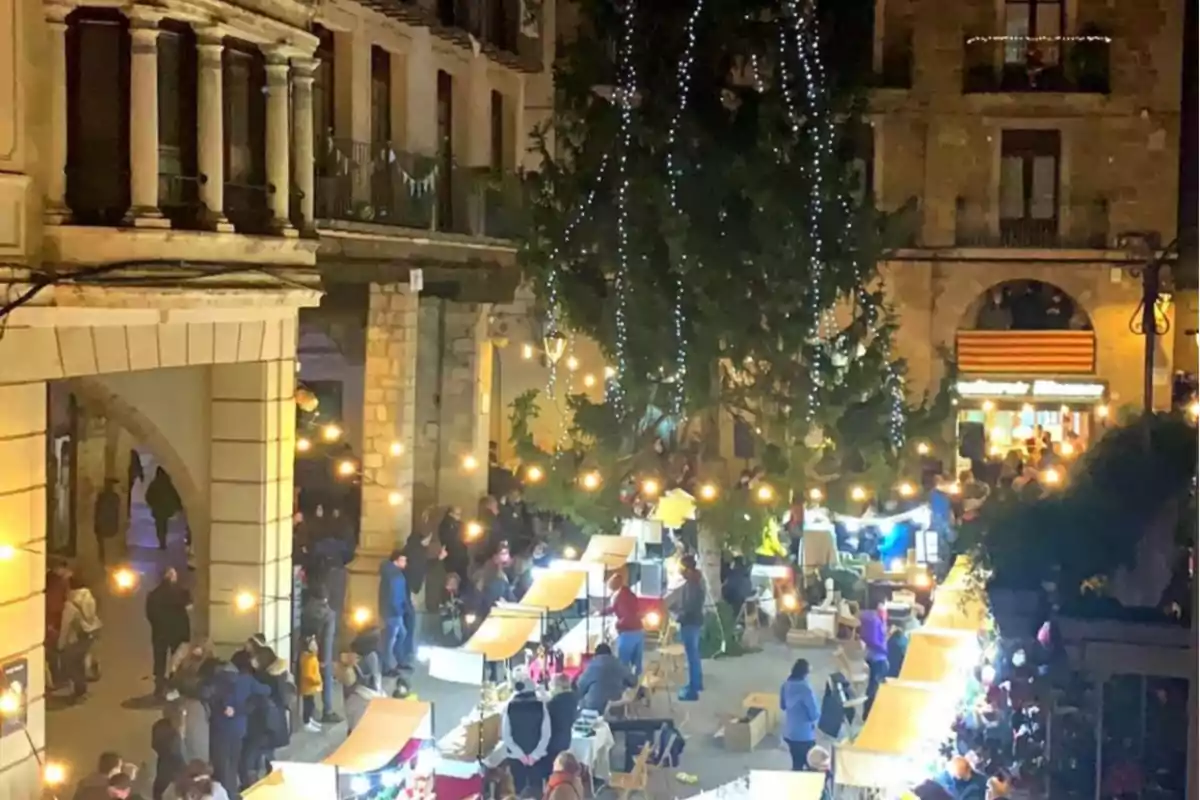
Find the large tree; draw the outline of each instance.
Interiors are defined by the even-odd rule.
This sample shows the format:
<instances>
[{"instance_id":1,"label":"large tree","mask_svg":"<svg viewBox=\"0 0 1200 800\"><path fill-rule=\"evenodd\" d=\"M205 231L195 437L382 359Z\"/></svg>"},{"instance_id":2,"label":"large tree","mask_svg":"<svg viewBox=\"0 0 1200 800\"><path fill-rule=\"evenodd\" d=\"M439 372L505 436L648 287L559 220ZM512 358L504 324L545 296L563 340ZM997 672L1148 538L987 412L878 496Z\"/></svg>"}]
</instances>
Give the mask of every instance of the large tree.
<instances>
[{"instance_id":1,"label":"large tree","mask_svg":"<svg viewBox=\"0 0 1200 800\"><path fill-rule=\"evenodd\" d=\"M575 397L576 422L568 443L569 457L540 456L568 472L595 465L613 486L643 467L655 425L694 426L725 410L748 420L758 436L758 459L779 486L778 503L786 502L787 490L820 483L836 503L851 479L885 489L904 466L905 440L915 431L933 438L948 409L949 397L909 408L904 397L904 363L892 354L893 319L876 264L894 228L874 208L850 157L862 117L855 95L830 91L816 9L808 4L763 0L579 0L580 30L560 51L552 128L537 138L545 164L531 182L532 226L521 254L552 329L575 330L598 341L616 368L602 409Z\"/></svg>"}]
</instances>

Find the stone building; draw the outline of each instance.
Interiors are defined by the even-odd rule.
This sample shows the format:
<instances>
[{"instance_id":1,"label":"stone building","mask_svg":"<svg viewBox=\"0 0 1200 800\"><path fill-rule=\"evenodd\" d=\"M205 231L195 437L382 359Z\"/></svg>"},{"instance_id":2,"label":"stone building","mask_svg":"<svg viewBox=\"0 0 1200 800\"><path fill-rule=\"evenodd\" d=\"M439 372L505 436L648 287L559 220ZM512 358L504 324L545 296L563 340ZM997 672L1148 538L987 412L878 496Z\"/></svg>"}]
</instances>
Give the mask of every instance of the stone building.
<instances>
[{"instance_id":1,"label":"stone building","mask_svg":"<svg viewBox=\"0 0 1200 800\"><path fill-rule=\"evenodd\" d=\"M1176 239L1183 5L1175 2L1092 2L1085 0L1024 0L1009 3L967 2L949 7L924 0L878 0L875 9L873 68L880 80L870 99L870 180L878 204L889 211L915 200L911 237L884 267L901 321L897 347L910 363L910 391L933 389L941 374L940 349L956 354L965 381L985 380L973 403L991 401L1037 407L1022 423L1085 430L1094 420L1086 405L1141 406L1143 338L1130 330L1141 300L1141 281L1133 271ZM1168 405L1172 368L1196 371L1195 341L1185 315L1174 325L1177 305L1194 316L1194 290L1174 299L1167 281L1156 313L1172 327L1155 354L1153 377L1156 407ZM1049 318L1017 308L980 316L996 289L1015 301L1032 293ZM1011 396L986 397L988 384L1015 383ZM1037 378L1058 383L1054 397L1037 395ZM1052 412L1059 402L1071 412L1068 420Z\"/></svg>"},{"instance_id":2,"label":"stone building","mask_svg":"<svg viewBox=\"0 0 1200 800\"><path fill-rule=\"evenodd\" d=\"M528 134L550 107L549 63L555 38L539 34L554 27L554 2L538 3L536 10L508 0L463 4L380 4L338 0L320 5L314 20L319 65L312 73L317 264L326 295L319 309L306 310L300 319L300 376L345 428L345 442L362 463L360 557L351 570L350 601L373 605L378 560L405 539L426 510L454 505L471 514L487 487L494 344L489 320L492 304L511 299L519 278L515 261L520 189L517 172L528 160Z\"/></svg>"}]
</instances>

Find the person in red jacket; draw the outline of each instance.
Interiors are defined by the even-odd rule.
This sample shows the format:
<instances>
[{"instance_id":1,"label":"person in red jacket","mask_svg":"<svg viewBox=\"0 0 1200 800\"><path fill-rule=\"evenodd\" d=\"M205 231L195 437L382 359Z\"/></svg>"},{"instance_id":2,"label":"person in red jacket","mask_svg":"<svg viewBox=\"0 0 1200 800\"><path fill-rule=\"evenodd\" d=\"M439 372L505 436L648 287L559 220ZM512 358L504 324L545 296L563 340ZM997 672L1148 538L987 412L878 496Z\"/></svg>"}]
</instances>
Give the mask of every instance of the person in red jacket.
<instances>
[{"instance_id":1,"label":"person in red jacket","mask_svg":"<svg viewBox=\"0 0 1200 800\"><path fill-rule=\"evenodd\" d=\"M616 647L618 659L629 667L635 676L640 676L642 670L644 647L644 632L637 597L627 584L626 574L623 569L613 574L608 586L614 591L612 603L603 613L615 615L617 634Z\"/></svg>"}]
</instances>

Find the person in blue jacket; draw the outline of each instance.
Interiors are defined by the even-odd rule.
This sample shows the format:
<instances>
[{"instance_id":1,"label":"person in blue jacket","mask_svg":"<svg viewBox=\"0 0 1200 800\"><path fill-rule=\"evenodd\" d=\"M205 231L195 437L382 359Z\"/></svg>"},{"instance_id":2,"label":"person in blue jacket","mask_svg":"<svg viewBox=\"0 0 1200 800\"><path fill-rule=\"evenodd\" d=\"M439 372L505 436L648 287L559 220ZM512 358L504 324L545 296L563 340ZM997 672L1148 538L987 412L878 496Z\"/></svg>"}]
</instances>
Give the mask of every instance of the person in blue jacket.
<instances>
[{"instance_id":1,"label":"person in blue jacket","mask_svg":"<svg viewBox=\"0 0 1200 800\"><path fill-rule=\"evenodd\" d=\"M814 691L808 681L810 666L806 659L801 658L795 662L789 676L780 688L780 708L784 713L783 738L787 744L791 755L793 771L807 771L808 752L814 747L816 739L816 727L820 714Z\"/></svg>"},{"instance_id":2,"label":"person in blue jacket","mask_svg":"<svg viewBox=\"0 0 1200 800\"><path fill-rule=\"evenodd\" d=\"M407 634L405 622L408 617L410 601L405 573L407 558L402 549L394 549L387 560L381 564L378 600L379 617L383 624L383 634L381 644L381 654L385 676L398 677L400 669L411 669L411 665L406 663L407 655L405 648Z\"/></svg>"},{"instance_id":3,"label":"person in blue jacket","mask_svg":"<svg viewBox=\"0 0 1200 800\"><path fill-rule=\"evenodd\" d=\"M221 665L206 688L203 697L210 709L210 758L213 768L213 776L235 800L240 796L239 768L253 697L268 698L271 690L255 678L250 653L240 651L232 657L232 663Z\"/></svg>"}]
</instances>

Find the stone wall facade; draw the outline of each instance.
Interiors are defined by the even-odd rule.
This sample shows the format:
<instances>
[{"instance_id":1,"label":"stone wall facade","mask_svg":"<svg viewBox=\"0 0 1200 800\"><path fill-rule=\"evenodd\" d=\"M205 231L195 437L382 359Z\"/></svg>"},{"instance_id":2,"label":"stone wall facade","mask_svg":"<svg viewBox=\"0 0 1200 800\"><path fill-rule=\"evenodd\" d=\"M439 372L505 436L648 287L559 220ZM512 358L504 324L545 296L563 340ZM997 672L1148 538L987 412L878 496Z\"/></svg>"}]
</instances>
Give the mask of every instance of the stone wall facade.
<instances>
[{"instance_id":1,"label":"stone wall facade","mask_svg":"<svg viewBox=\"0 0 1200 800\"><path fill-rule=\"evenodd\" d=\"M1083 91L1077 84L1062 91L964 91L964 74L978 47L999 66L1003 42L967 43L968 36L1003 36L1005 4L974 0L949 5L932 0L877 0L875 56L877 70L899 41L911 36L911 83L909 88L876 90L871 96L875 197L880 208L892 210L915 198L919 214L912 249L899 252L883 269L899 315L898 351L909 360L909 389L914 396L935 388L942 372L938 347L953 346L955 330L969 326L968 312L987 289L1004 281L1034 279L1058 287L1086 310L1097 333L1096 376L1108 382L1113 402L1138 404L1141 398L1143 340L1129 331L1129 322L1140 302L1140 287L1129 271L1139 260L1117 246L1120 234L1137 231L1157 234L1164 245L1176 236L1183 6L1170 0L1065 0L1063 36L1099 31L1108 36L1109 92ZM998 238L1002 137L1009 130L1055 130L1060 136L1057 195L1058 226L1053 246L965 247L964 230ZM1177 352L1190 352L1167 342L1156 361L1156 395L1160 405L1169 401L1169 377ZM1062 57L1069 65L1069 41Z\"/></svg>"}]
</instances>

